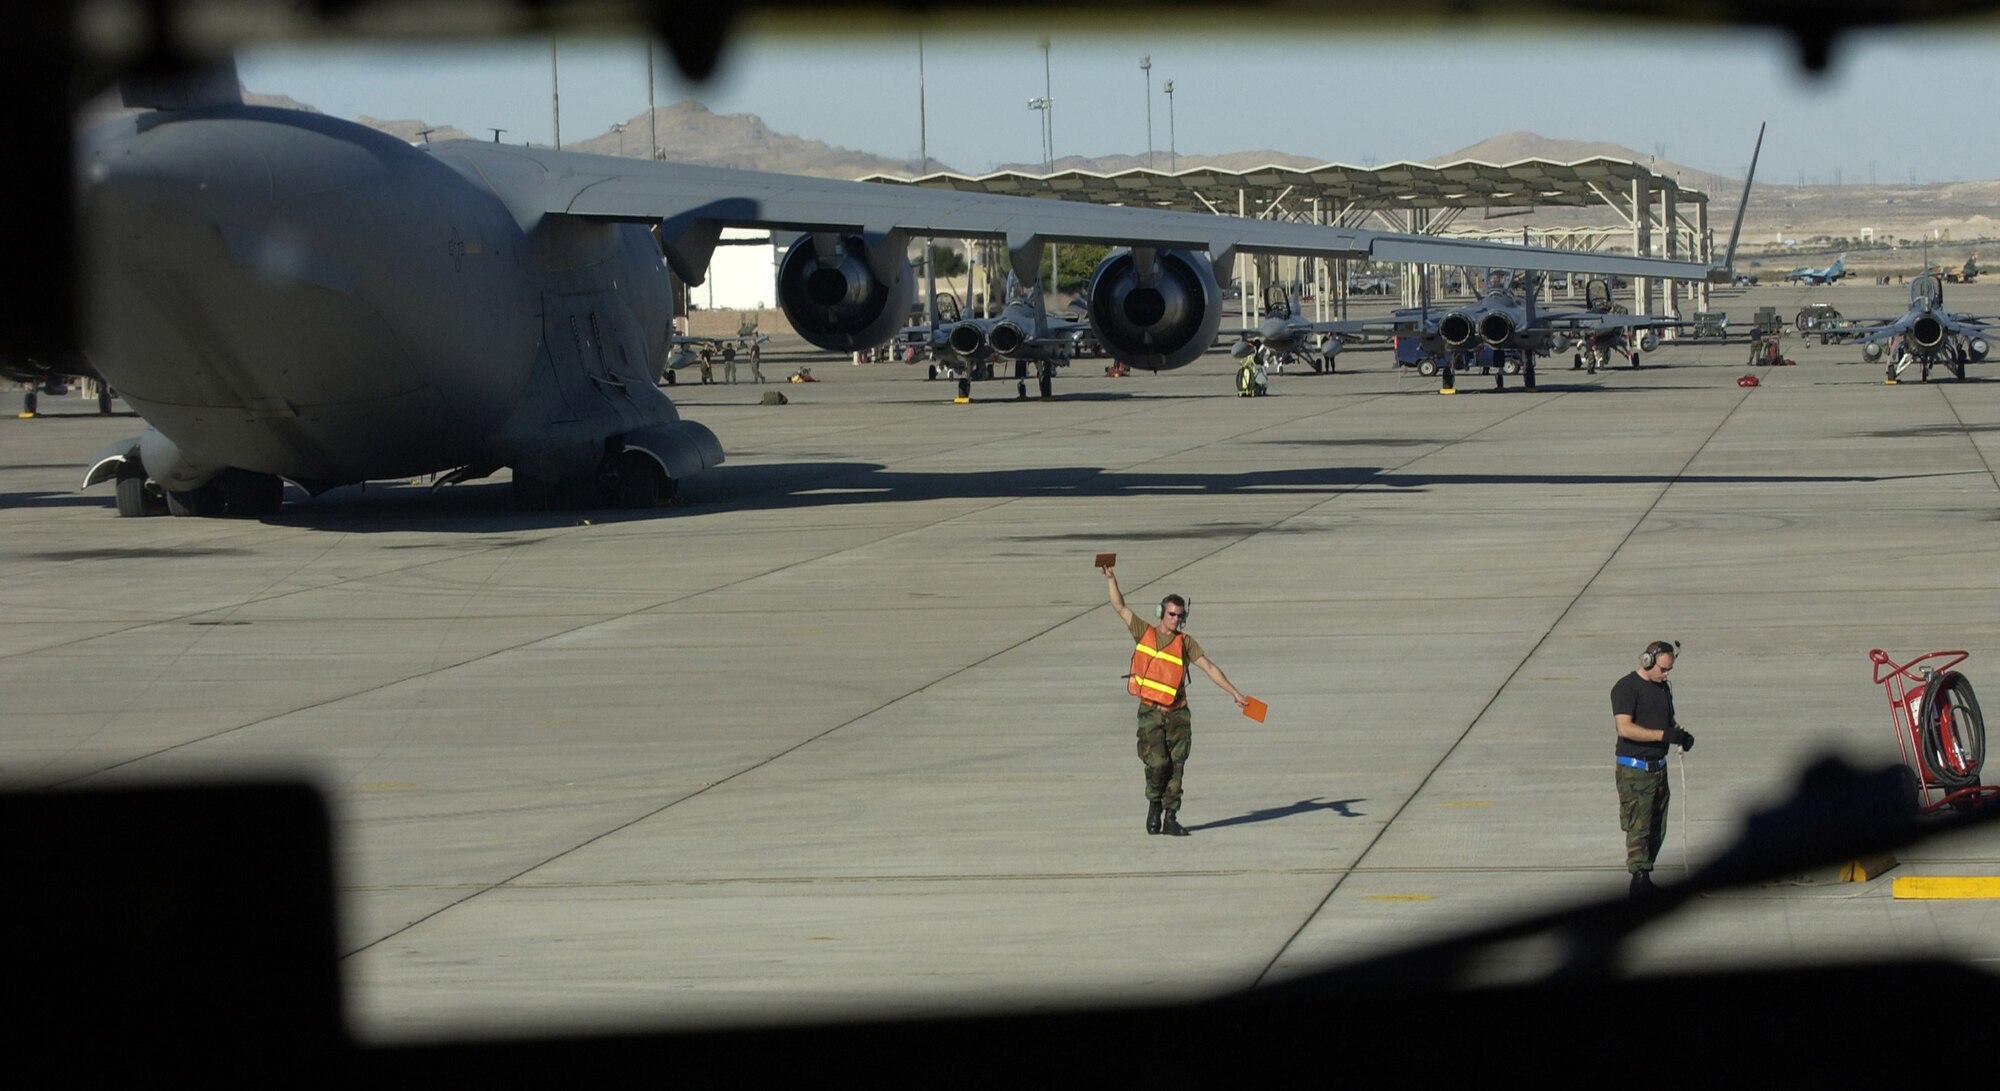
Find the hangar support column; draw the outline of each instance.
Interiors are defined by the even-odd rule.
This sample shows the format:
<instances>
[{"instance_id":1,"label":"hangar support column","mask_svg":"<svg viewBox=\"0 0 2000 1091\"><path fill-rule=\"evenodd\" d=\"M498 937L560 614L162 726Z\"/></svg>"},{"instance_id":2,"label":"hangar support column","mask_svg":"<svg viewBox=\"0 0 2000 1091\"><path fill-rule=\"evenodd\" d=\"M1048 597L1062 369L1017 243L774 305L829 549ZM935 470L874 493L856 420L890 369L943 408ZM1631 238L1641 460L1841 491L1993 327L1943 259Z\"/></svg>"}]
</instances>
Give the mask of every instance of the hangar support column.
<instances>
[{"instance_id":1,"label":"hangar support column","mask_svg":"<svg viewBox=\"0 0 2000 1091\"><path fill-rule=\"evenodd\" d=\"M1642 175L1633 179L1631 193L1631 218L1634 234L1633 242L1635 255L1641 257L1651 256L1651 194L1647 179ZM1652 297L1652 277L1636 277L1633 282L1634 313L1651 313Z\"/></svg>"}]
</instances>

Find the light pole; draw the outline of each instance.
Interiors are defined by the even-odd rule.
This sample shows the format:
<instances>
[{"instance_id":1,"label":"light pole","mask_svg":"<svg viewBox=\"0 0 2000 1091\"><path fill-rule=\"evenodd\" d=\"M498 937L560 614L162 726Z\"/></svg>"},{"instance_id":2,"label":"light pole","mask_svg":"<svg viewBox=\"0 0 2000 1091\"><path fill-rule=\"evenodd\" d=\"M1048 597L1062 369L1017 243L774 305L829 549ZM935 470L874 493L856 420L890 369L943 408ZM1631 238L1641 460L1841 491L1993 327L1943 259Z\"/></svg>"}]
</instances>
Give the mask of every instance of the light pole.
<instances>
[{"instance_id":1,"label":"light pole","mask_svg":"<svg viewBox=\"0 0 2000 1091\"><path fill-rule=\"evenodd\" d=\"M623 137L627 127L626 123L622 122L618 122L613 124L613 129L618 135L618 156L623 157L625 153Z\"/></svg>"},{"instance_id":2,"label":"light pole","mask_svg":"<svg viewBox=\"0 0 2000 1091\"><path fill-rule=\"evenodd\" d=\"M1043 97L1045 158L1047 162L1049 172L1053 174L1053 103L1050 72L1050 57L1051 39L1045 35L1039 41L1044 54L1045 84Z\"/></svg>"},{"instance_id":3,"label":"light pole","mask_svg":"<svg viewBox=\"0 0 2000 1091\"><path fill-rule=\"evenodd\" d=\"M1174 112L1174 82L1171 78L1164 82L1164 92L1168 98L1169 104L1170 130L1170 171L1177 173L1177 143L1175 137Z\"/></svg>"},{"instance_id":4,"label":"light pole","mask_svg":"<svg viewBox=\"0 0 2000 1091\"><path fill-rule=\"evenodd\" d=\"M1151 128L1150 71L1150 54L1143 54L1140 65L1145 76L1146 90L1147 154L1148 169L1153 169L1153 133Z\"/></svg>"},{"instance_id":5,"label":"light pole","mask_svg":"<svg viewBox=\"0 0 2000 1091\"><path fill-rule=\"evenodd\" d=\"M1029 98L1027 105L1029 109L1041 112L1041 139L1044 158L1045 173L1053 173L1049 133L1050 124L1049 118L1052 102L1048 97Z\"/></svg>"}]
</instances>

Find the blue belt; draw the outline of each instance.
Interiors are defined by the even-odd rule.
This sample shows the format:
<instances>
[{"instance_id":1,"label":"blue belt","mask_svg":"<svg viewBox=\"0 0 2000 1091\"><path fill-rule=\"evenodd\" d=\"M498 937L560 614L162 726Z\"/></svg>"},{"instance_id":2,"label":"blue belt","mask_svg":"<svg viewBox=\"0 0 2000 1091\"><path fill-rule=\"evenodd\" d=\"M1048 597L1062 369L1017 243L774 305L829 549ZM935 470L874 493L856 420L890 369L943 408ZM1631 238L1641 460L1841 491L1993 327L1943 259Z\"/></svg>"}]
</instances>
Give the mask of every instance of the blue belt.
<instances>
[{"instance_id":1,"label":"blue belt","mask_svg":"<svg viewBox=\"0 0 2000 1091\"><path fill-rule=\"evenodd\" d=\"M1620 755L1616 757L1617 764L1651 772L1663 771L1666 766L1666 760L1650 761L1635 757Z\"/></svg>"}]
</instances>

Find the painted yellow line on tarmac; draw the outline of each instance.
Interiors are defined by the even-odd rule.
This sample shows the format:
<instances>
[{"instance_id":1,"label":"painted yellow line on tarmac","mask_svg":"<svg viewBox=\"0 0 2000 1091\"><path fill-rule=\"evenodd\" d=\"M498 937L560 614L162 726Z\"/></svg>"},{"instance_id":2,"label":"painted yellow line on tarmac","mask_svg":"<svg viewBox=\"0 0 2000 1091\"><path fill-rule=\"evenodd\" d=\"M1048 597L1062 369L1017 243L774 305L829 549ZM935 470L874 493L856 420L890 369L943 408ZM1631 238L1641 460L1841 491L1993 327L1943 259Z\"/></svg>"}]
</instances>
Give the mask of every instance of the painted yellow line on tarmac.
<instances>
[{"instance_id":1,"label":"painted yellow line on tarmac","mask_svg":"<svg viewBox=\"0 0 2000 1091\"><path fill-rule=\"evenodd\" d=\"M1974 877L1906 876L1892 880L1892 897L1896 899L2000 899L2000 876Z\"/></svg>"}]
</instances>

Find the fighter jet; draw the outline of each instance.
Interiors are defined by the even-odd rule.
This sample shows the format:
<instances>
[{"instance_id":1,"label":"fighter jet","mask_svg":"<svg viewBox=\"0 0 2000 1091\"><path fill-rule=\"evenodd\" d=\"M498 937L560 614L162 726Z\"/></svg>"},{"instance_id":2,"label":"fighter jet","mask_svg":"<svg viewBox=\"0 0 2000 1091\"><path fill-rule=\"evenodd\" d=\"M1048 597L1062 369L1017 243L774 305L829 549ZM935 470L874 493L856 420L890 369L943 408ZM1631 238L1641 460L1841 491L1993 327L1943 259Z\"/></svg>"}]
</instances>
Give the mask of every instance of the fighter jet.
<instances>
[{"instance_id":1,"label":"fighter jet","mask_svg":"<svg viewBox=\"0 0 2000 1091\"><path fill-rule=\"evenodd\" d=\"M1420 374L1440 376L1440 391L1454 392L1454 375L1474 365L1493 372L1497 388L1503 389L1506 374L1521 374L1527 388L1535 387L1535 359L1576 349L1572 366L1593 371L1608 365L1613 351L1626 355L1632 367L1639 367L1643 354L1658 348L1658 331L1681 324L1673 318L1625 313L1613 304L1609 285L1598 279L1585 283L1585 309L1548 309L1537 307L1534 278L1491 268L1485 273L1483 294L1471 304L1448 308L1425 306L1400 309L1385 318L1363 319L1320 324L1328 333L1388 335L1414 342Z\"/></svg>"},{"instance_id":2,"label":"fighter jet","mask_svg":"<svg viewBox=\"0 0 2000 1091\"><path fill-rule=\"evenodd\" d=\"M723 227L759 227L798 234L776 271L776 295L794 330L825 351L850 352L882 345L906 322L915 287L909 242L930 236L1003 239L1016 276L1032 283L1050 242L1116 245L1090 277L1091 333L1122 365L1164 370L1189 364L1213 344L1223 308L1216 274L1240 252L1535 268L1694 279L1710 275L1707 265L1328 227L806 178L459 140L415 146L340 118L244 103L232 64L199 75L125 84L124 103L153 111L109 121L80 138L76 189L87 259L85 348L93 364L149 425L140 436L108 446L86 472L85 485L115 480L120 514L147 515L157 495L171 513L257 516L276 510L289 480L311 493L362 480L437 475L441 485L510 470L516 495L527 505L655 504L724 455L714 432L680 416L658 382L668 350L669 269L699 285Z\"/></svg>"},{"instance_id":3,"label":"fighter jet","mask_svg":"<svg viewBox=\"0 0 2000 1091\"><path fill-rule=\"evenodd\" d=\"M1360 337L1360 327L1352 323L1336 322L1314 323L1297 312L1283 286L1269 285L1259 324L1255 327L1235 330L1238 340L1231 350L1238 359L1254 358L1273 373L1282 374L1288 364L1309 367L1315 373L1330 373L1336 370L1336 358L1348 339Z\"/></svg>"},{"instance_id":4,"label":"fighter jet","mask_svg":"<svg viewBox=\"0 0 2000 1091\"><path fill-rule=\"evenodd\" d=\"M939 294L937 318L906 327L897 337L897 343L918 349L927 359L927 378L950 377L958 382L958 399L969 400L974 379L993 379L1002 366L1009 365L1020 397L1025 398L1028 373L1033 369L1042 399L1052 398L1054 369L1064 366L1088 344L1089 322L1083 317L1058 319L1049 315L1037 289L1024 287L1010 272L1006 287L1008 302L999 315L988 318L963 316L954 296Z\"/></svg>"},{"instance_id":5,"label":"fighter jet","mask_svg":"<svg viewBox=\"0 0 2000 1091\"><path fill-rule=\"evenodd\" d=\"M1802 283L1808 286L1829 284L1837 281L1847 275L1844 265L1844 253L1832 263L1824 268L1800 267L1793 269L1785 275L1785 281Z\"/></svg>"},{"instance_id":6,"label":"fighter jet","mask_svg":"<svg viewBox=\"0 0 2000 1091\"><path fill-rule=\"evenodd\" d=\"M1953 313L1943 309L1943 277L1926 273L1911 279L1909 308L1902 315L1888 318L1844 321L1835 325L1835 331L1860 344L1865 362L1887 361L1886 382L1894 384L1912 363L1920 367L1920 381L1927 381L1932 367L1940 364L1961 382L1965 377L1965 365L1985 359L1993 339L2000 334L2000 319Z\"/></svg>"}]
</instances>

